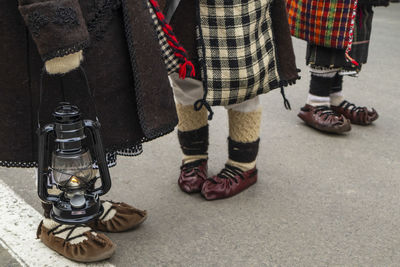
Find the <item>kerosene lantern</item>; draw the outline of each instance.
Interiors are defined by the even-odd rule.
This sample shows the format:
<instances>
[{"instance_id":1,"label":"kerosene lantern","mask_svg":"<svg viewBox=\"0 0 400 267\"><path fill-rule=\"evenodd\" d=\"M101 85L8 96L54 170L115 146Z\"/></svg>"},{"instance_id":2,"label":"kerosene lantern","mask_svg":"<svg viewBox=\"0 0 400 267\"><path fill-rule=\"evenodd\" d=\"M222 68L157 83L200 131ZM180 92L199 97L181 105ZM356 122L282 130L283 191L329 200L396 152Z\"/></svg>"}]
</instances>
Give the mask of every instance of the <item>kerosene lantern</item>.
<instances>
[{"instance_id":1,"label":"kerosene lantern","mask_svg":"<svg viewBox=\"0 0 400 267\"><path fill-rule=\"evenodd\" d=\"M103 210L99 197L108 192L111 186L111 181L100 134L100 122L91 120L83 120L78 107L62 101L53 113L54 122L38 128L39 141L38 176L38 195L44 201L53 205L50 215L52 219L60 223L67 224L84 224L96 218L102 214ZM62 192L57 195L50 194L48 189L54 185ZM100 178L102 184L96 187L96 182Z\"/></svg>"}]
</instances>

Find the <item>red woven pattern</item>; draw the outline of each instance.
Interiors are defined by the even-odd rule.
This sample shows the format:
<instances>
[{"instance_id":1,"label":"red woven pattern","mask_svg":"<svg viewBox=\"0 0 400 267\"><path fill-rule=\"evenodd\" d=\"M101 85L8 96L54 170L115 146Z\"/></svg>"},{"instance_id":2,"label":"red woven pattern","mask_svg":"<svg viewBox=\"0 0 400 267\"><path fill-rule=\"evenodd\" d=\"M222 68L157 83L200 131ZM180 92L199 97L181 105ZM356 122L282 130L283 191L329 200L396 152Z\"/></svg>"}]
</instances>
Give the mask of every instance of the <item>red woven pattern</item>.
<instances>
[{"instance_id":1,"label":"red woven pattern","mask_svg":"<svg viewBox=\"0 0 400 267\"><path fill-rule=\"evenodd\" d=\"M307 41L313 44L319 45L327 47L346 49L351 39L350 34L352 17L355 6L354 4L355 0L338 0L334 1L322 0L287 0L287 5L289 24L292 35L299 38Z\"/></svg>"}]
</instances>

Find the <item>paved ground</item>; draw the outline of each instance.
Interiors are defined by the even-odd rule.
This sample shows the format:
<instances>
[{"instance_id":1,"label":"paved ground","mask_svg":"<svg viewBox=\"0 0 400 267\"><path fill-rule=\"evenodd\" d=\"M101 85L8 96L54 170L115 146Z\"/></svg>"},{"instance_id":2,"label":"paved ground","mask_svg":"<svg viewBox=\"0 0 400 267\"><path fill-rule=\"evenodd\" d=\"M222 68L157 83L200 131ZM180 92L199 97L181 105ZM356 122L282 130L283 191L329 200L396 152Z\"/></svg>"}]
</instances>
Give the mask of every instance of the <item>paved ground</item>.
<instances>
[{"instance_id":1,"label":"paved ground","mask_svg":"<svg viewBox=\"0 0 400 267\"><path fill-rule=\"evenodd\" d=\"M245 192L231 199L212 202L204 201L199 195L189 196L181 192L176 184L180 154L175 133L144 146L144 155L133 159L121 158L117 167L112 169L114 185L107 198L129 202L149 211L150 216L147 222L137 230L123 234L109 234L113 241L118 244L118 251L109 263L118 266L335 266L398 266L400 262L399 197L400 187L399 142L400 121L398 117L400 93L399 81L400 57L398 50L400 42L400 4L393 4L388 8L376 8L369 61L358 79L346 78L344 84L346 97L353 102L375 107L382 117L371 127L355 127L346 135L326 135L308 128L296 117L297 111L304 103L308 86L309 75L304 63L305 43L296 39L295 44L298 64L302 69L302 80L295 86L286 91L294 110L289 112L284 110L279 92L274 92L262 97L264 107L261 148L258 165L260 175L258 184ZM211 125L210 174L216 174L223 165L227 157L226 146L227 126L225 109L215 108L216 115ZM16 170L0 169L0 178L30 205L39 211L40 207L34 188L34 172L30 170ZM6 250L0 248L0 266L13 266L17 264ZM26 232L34 238L35 232Z\"/></svg>"}]
</instances>

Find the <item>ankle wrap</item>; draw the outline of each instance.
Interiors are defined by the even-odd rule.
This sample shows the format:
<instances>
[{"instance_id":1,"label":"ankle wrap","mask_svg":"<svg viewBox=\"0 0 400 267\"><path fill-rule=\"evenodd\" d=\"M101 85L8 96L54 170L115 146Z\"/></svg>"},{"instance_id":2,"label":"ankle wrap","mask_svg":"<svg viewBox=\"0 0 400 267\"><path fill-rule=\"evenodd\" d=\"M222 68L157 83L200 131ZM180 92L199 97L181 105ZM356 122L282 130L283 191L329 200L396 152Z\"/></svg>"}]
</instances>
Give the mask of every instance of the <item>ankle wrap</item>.
<instances>
[{"instance_id":1,"label":"ankle wrap","mask_svg":"<svg viewBox=\"0 0 400 267\"><path fill-rule=\"evenodd\" d=\"M326 77L322 77L312 74L311 76L309 93L316 96L325 97L329 97L329 95L334 78Z\"/></svg>"},{"instance_id":2,"label":"ankle wrap","mask_svg":"<svg viewBox=\"0 0 400 267\"><path fill-rule=\"evenodd\" d=\"M333 80L330 92L331 94L334 93L342 91L343 77L342 75L336 74L336 75Z\"/></svg>"},{"instance_id":3,"label":"ankle wrap","mask_svg":"<svg viewBox=\"0 0 400 267\"><path fill-rule=\"evenodd\" d=\"M229 155L229 159L237 162L246 163L254 162L256 160L259 148L259 145L260 139L256 140L255 142L245 143L237 142L233 140L230 138L228 138Z\"/></svg>"},{"instance_id":4,"label":"ankle wrap","mask_svg":"<svg viewBox=\"0 0 400 267\"><path fill-rule=\"evenodd\" d=\"M178 137L180 145L182 150L185 155L207 155L208 147L208 134L209 130L208 125L199 129L190 131L185 131L183 132L178 130Z\"/></svg>"}]
</instances>

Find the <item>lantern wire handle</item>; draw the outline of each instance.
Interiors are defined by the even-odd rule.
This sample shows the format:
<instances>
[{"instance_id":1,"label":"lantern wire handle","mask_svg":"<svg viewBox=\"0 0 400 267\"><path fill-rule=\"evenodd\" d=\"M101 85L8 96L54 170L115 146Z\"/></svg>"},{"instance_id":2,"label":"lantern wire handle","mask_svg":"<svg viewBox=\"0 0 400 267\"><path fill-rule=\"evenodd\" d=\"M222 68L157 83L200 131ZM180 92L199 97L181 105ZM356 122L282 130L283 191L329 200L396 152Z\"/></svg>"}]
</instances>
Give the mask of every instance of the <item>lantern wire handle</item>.
<instances>
[{"instance_id":1,"label":"lantern wire handle","mask_svg":"<svg viewBox=\"0 0 400 267\"><path fill-rule=\"evenodd\" d=\"M95 94L95 89L91 89L89 85L89 81L85 71L83 67L81 65L79 68L84 79L89 96L89 100L91 103L93 107L95 114L96 119L97 123L99 121L98 116L95 100L94 98ZM39 98L39 103L37 113L37 117L38 127L40 130L40 109L42 104L43 92L43 80L46 73L47 73L45 67L43 67L40 76Z\"/></svg>"}]
</instances>

